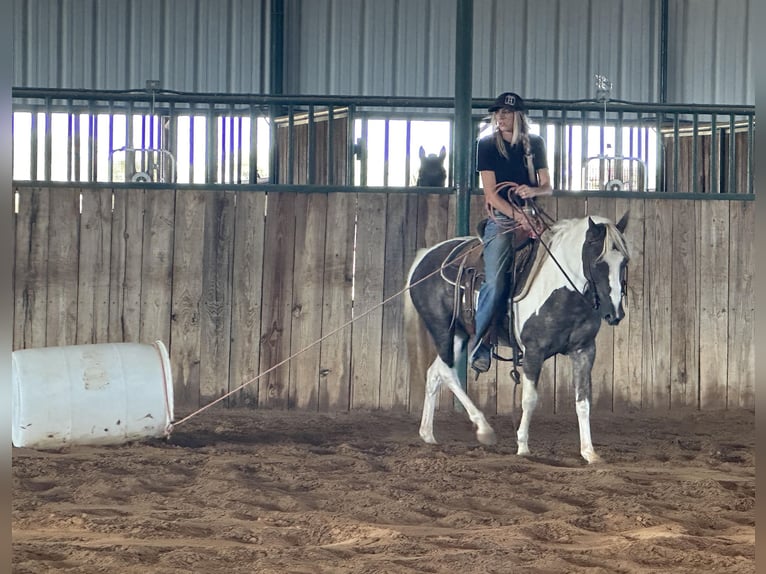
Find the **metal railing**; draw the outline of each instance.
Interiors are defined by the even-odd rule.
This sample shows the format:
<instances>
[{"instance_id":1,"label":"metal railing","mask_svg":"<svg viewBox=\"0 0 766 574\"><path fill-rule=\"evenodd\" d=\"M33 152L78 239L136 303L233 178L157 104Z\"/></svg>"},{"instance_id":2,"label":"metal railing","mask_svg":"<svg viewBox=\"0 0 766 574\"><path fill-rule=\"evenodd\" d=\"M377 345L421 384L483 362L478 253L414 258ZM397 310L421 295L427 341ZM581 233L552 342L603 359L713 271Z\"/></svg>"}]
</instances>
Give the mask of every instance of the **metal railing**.
<instances>
[{"instance_id":1,"label":"metal railing","mask_svg":"<svg viewBox=\"0 0 766 574\"><path fill-rule=\"evenodd\" d=\"M414 186L420 144L430 147L429 152L476 142L454 142L454 98L357 97L182 93L169 91L98 91L13 88L13 127L14 179L19 181L133 184L146 182L169 185L236 185L258 189L305 188L309 190L366 189L406 189ZM711 194L753 195L753 146L756 109L752 106L661 105L620 102L527 100L534 129L546 139L554 188L563 191L686 193L701 197ZM488 127L486 109L492 100L474 100L473 131L475 139ZM453 183L452 164L448 161L448 189ZM478 175L472 187L478 188Z\"/></svg>"}]
</instances>

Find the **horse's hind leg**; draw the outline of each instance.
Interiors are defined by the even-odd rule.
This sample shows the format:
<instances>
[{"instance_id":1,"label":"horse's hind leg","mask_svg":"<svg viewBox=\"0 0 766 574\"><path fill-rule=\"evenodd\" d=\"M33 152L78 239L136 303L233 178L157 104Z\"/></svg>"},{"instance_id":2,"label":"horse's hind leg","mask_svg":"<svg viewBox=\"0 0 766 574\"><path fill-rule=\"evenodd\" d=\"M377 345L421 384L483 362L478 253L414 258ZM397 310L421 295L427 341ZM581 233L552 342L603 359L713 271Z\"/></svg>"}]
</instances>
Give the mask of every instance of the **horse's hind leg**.
<instances>
[{"instance_id":1,"label":"horse's hind leg","mask_svg":"<svg viewBox=\"0 0 766 574\"><path fill-rule=\"evenodd\" d=\"M441 357L438 355L428 370L426 385L426 392L419 434L424 441L432 444L436 443L433 431L433 417L435 408L437 392L442 383L447 385L464 407L470 419L477 427L476 433L478 442L488 445L496 443L496 435L483 414L475 405L462 388L455 368L447 365ZM454 339L455 355L465 352L465 341L457 337Z\"/></svg>"},{"instance_id":2,"label":"horse's hind leg","mask_svg":"<svg viewBox=\"0 0 766 574\"><path fill-rule=\"evenodd\" d=\"M433 430L433 418L435 409L437 393L442 382L440 374L440 365L444 364L441 358L438 355L427 371L425 396L420 425L419 434L423 441L430 444L436 444L436 441Z\"/></svg>"},{"instance_id":3,"label":"horse's hind leg","mask_svg":"<svg viewBox=\"0 0 766 574\"><path fill-rule=\"evenodd\" d=\"M603 461L594 450L591 438L590 423L591 381L591 371L595 356L595 344L570 354L573 370L575 391L576 411L578 419L580 438L580 453L588 463L595 463Z\"/></svg>"}]
</instances>

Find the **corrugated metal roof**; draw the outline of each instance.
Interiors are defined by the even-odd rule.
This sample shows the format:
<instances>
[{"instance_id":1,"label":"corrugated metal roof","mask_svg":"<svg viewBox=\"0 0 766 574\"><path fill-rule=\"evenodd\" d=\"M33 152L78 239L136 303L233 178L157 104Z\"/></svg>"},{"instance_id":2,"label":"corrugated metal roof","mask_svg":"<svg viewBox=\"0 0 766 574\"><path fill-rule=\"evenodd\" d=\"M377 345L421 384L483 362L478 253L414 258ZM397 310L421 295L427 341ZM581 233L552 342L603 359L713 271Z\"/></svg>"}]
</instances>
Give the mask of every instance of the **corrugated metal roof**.
<instances>
[{"instance_id":1,"label":"corrugated metal roof","mask_svg":"<svg viewBox=\"0 0 766 574\"><path fill-rule=\"evenodd\" d=\"M163 88L183 91L269 93L271 0L14 0L14 82L15 86L108 89L141 89L149 79L159 79ZM643 102L659 100L659 57L660 0L474 0L473 98L489 98L509 88L531 99L589 99L595 95L593 74L603 74L614 82L613 98ZM454 96L456 0L285 0L285 29L284 93L309 94L407 96ZM754 104L750 19L754 0L669 0L668 101L675 102Z\"/></svg>"}]
</instances>

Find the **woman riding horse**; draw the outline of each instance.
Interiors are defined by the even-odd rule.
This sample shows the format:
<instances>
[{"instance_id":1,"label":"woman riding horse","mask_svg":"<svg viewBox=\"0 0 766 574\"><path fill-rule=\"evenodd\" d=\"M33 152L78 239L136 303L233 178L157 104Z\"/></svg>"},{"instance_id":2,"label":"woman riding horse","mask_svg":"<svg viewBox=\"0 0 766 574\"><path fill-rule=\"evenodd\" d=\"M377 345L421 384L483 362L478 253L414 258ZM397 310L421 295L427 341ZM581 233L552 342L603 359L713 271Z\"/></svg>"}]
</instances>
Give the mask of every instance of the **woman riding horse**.
<instances>
[{"instance_id":1,"label":"woman riding horse","mask_svg":"<svg viewBox=\"0 0 766 574\"><path fill-rule=\"evenodd\" d=\"M492 114L493 133L479 140L477 150L477 169L481 178L489 218L482 234L485 280L480 290L476 313L476 331L474 346L469 359L471 366L477 373L487 371L490 365L491 345L487 336L491 325L513 288L508 273L513 263L514 251L522 239L535 236L539 230L532 227L532 222L523 211L527 199L552 194L544 139L530 133L524 102L520 96L510 91L499 95L488 109Z\"/></svg>"}]
</instances>

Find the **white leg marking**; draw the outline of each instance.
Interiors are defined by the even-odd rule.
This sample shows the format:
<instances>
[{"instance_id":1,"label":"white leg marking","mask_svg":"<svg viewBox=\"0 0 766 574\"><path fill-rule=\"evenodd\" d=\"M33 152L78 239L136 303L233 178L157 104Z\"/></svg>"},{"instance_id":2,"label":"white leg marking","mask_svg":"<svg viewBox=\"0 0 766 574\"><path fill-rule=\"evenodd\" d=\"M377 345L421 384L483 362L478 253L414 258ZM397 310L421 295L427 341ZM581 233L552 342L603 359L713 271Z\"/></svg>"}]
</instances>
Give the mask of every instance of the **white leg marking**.
<instances>
[{"instance_id":1,"label":"white leg marking","mask_svg":"<svg viewBox=\"0 0 766 574\"><path fill-rule=\"evenodd\" d=\"M522 416L517 433L517 442L518 446L517 455L526 456L530 454L528 446L528 437L530 421L538 401L538 394L534 382L529 379L525 374L522 374Z\"/></svg>"},{"instance_id":2,"label":"white leg marking","mask_svg":"<svg viewBox=\"0 0 766 574\"><path fill-rule=\"evenodd\" d=\"M587 398L576 402L576 411L578 420L580 435L580 442L581 454L588 463L595 463L603 461L595 452L592 443L591 437L589 416L590 412L590 402Z\"/></svg>"},{"instance_id":3,"label":"white leg marking","mask_svg":"<svg viewBox=\"0 0 766 574\"><path fill-rule=\"evenodd\" d=\"M433 430L433 418L436 402L436 398L438 390L442 382L439 372L439 364L444 364L439 357L432 363L427 372L426 389L419 433L420 437L427 443L436 445L436 441Z\"/></svg>"}]
</instances>

